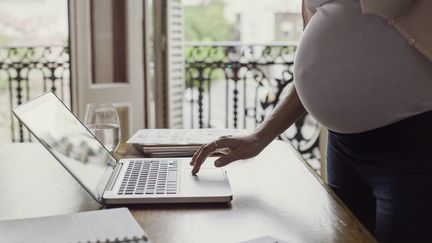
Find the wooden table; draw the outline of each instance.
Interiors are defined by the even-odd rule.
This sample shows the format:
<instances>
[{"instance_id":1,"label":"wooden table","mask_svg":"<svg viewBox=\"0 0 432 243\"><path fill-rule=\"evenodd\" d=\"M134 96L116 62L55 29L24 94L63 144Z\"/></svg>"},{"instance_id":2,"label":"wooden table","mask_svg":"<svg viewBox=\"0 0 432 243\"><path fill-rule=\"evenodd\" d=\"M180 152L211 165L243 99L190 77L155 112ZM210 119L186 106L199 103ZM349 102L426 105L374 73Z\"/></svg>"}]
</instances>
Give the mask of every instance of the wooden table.
<instances>
[{"instance_id":1,"label":"wooden table","mask_svg":"<svg viewBox=\"0 0 432 243\"><path fill-rule=\"evenodd\" d=\"M314 172L306 166L304 161L292 147L280 141L274 141L257 158L237 162L226 167L233 191L233 201L228 204L193 204L128 206L139 223L155 243L184 242L235 242L268 235L290 242L376 242L373 238L335 195L328 189ZM52 215L98 209L101 208L59 164L38 144L8 144L0 146L0 220L6 219Z\"/></svg>"}]
</instances>

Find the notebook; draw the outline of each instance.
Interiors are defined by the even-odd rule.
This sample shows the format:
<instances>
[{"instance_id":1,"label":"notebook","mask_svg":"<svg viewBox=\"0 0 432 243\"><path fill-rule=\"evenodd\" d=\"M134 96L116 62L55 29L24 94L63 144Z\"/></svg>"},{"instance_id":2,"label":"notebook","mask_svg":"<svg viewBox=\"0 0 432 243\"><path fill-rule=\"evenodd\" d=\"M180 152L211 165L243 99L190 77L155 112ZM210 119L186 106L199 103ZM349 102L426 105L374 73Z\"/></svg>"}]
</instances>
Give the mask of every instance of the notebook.
<instances>
[{"instance_id":1,"label":"notebook","mask_svg":"<svg viewBox=\"0 0 432 243\"><path fill-rule=\"evenodd\" d=\"M114 209L110 209L84 212L72 214L43 217L22 219L0 221L0 242L21 243L27 242L36 243L60 243L64 242L73 243L83 242L87 243L100 242L119 243L128 242L141 243L150 242L146 234L136 221L127 208L118 208Z\"/></svg>"}]
</instances>

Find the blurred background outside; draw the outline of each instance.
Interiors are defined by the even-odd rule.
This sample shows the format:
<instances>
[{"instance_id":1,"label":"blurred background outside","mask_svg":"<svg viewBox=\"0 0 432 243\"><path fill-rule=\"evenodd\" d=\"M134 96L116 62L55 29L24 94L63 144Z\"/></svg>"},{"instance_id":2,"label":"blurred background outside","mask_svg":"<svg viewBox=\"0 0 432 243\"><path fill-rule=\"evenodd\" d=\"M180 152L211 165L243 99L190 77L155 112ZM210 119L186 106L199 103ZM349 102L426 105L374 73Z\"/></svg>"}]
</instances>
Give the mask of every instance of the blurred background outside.
<instances>
[{"instance_id":1,"label":"blurred background outside","mask_svg":"<svg viewBox=\"0 0 432 243\"><path fill-rule=\"evenodd\" d=\"M286 43L294 43L298 42L302 28L300 12L302 0L183 0L184 22L184 30L185 44L192 43L208 43L212 42L242 44L267 44L279 42ZM8 49L19 47L68 47L68 17L67 0L0 0L0 62L4 61ZM11 121L9 89L14 87L9 87L7 70L1 68L0 73L0 143L11 142ZM41 79L45 78L39 73L35 72L28 77L32 79L30 85L32 90L40 90L43 83ZM217 86L217 82L211 84Z\"/></svg>"},{"instance_id":2,"label":"blurred background outside","mask_svg":"<svg viewBox=\"0 0 432 243\"><path fill-rule=\"evenodd\" d=\"M185 73L185 85L183 107L183 128L211 127L218 128L228 127L253 129L260 123L283 95L292 84L295 49L302 31L301 0L182 0L183 33L184 37L182 47L184 53ZM68 0L0 0L0 144L15 141L25 141L15 134L23 134L22 128L15 122L11 112L11 108L49 89L55 89L67 106L71 106L70 55L68 25ZM282 139L291 141L294 145L317 170L320 166L320 158L317 142L320 127L309 117L284 132L289 135ZM149 63L149 72L153 74L154 63ZM151 7L156 0L146 0ZM152 21L145 27L153 30Z\"/></svg>"}]
</instances>

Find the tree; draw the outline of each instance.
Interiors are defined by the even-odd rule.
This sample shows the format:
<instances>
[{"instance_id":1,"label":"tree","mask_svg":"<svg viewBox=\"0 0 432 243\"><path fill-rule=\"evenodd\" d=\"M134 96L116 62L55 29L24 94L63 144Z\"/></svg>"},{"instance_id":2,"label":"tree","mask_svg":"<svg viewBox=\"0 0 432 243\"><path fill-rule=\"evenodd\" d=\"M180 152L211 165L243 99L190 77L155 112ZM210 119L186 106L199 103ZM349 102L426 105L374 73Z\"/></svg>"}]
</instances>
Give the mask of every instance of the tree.
<instances>
[{"instance_id":1,"label":"tree","mask_svg":"<svg viewBox=\"0 0 432 243\"><path fill-rule=\"evenodd\" d=\"M208 1L203 1L200 5L186 6L184 7L185 19L185 39L188 41L233 41L236 37L236 28L234 24L228 22L224 16L224 11L225 5L223 0L210 0Z\"/></svg>"}]
</instances>

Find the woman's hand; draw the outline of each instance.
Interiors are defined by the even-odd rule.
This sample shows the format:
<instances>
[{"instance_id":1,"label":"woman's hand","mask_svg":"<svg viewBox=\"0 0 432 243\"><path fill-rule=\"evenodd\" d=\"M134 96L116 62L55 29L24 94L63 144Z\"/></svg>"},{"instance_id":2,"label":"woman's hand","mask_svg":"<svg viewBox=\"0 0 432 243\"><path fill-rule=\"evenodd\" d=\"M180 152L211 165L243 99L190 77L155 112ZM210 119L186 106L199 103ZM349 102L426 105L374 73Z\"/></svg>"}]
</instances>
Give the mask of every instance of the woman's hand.
<instances>
[{"instance_id":1,"label":"woman's hand","mask_svg":"<svg viewBox=\"0 0 432 243\"><path fill-rule=\"evenodd\" d=\"M237 160L250 158L255 156L259 154L271 141L267 141L259 138L256 134L250 134L252 135L237 137L225 136L221 137L213 142L202 146L197 150L192 158L190 165L193 165L192 174L195 175L197 174L201 166L208 156L212 154L217 150L221 150L225 149L229 152L227 154L222 156L215 161L214 164L217 167L221 167L226 165L232 162Z\"/></svg>"},{"instance_id":2,"label":"woman's hand","mask_svg":"<svg viewBox=\"0 0 432 243\"><path fill-rule=\"evenodd\" d=\"M193 165L192 173L193 175L197 174L201 166L207 157L219 149L228 149L228 154L222 156L215 161L215 166L220 167L224 166L236 160L251 158L257 155L275 138L284 131L302 116L306 113L306 111L298 96L297 92L294 86L289 91L287 96L283 98L272 112L260 126L251 134L247 136L235 137L222 137L211 143L201 146L194 155L189 165Z\"/></svg>"}]
</instances>

